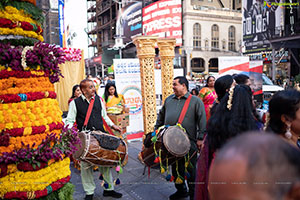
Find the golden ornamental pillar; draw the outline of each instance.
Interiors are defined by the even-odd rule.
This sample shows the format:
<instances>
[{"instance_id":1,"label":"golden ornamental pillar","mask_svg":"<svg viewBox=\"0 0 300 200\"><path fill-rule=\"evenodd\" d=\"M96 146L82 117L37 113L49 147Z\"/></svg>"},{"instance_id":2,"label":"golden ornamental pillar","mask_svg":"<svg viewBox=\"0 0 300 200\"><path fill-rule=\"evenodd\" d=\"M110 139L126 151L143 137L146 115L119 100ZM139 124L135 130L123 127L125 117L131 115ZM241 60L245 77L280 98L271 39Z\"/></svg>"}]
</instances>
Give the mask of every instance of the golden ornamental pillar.
<instances>
[{"instance_id":1,"label":"golden ornamental pillar","mask_svg":"<svg viewBox=\"0 0 300 200\"><path fill-rule=\"evenodd\" d=\"M172 94L173 94L173 87L172 89L174 74L173 60L175 56L174 48L176 43L176 39L167 39L162 38L164 39L158 39L157 43L158 45L161 62L161 72L162 92L162 97L163 103L167 97Z\"/></svg>"},{"instance_id":2,"label":"golden ornamental pillar","mask_svg":"<svg viewBox=\"0 0 300 200\"><path fill-rule=\"evenodd\" d=\"M133 38L133 42L136 46L137 52L137 57L139 58L140 66L141 86L142 94L143 102L142 100L143 111L144 133L145 134L152 132L154 130L154 126L156 122L157 115L156 110L156 98L155 87L154 68L155 48L155 44L157 41L157 37L153 36L138 36Z\"/></svg>"}]
</instances>

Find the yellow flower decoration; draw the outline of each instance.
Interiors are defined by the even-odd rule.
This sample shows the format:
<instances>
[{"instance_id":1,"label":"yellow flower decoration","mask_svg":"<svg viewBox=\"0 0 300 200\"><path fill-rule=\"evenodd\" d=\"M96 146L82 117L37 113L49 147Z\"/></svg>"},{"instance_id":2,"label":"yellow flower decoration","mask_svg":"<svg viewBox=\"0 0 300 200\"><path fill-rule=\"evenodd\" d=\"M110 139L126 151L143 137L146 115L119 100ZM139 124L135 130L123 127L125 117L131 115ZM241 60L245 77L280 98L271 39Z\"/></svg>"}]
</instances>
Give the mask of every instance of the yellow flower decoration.
<instances>
[{"instance_id":1,"label":"yellow flower decoration","mask_svg":"<svg viewBox=\"0 0 300 200\"><path fill-rule=\"evenodd\" d=\"M1 184L0 185L0 196L4 196L6 193L15 191L18 192L28 192L42 190L44 189L52 183L60 179L70 176L71 172L69 167L70 161L69 157L64 159L63 161L56 162L45 168L38 170L39 171L27 172L17 171L6 176L0 179Z\"/></svg>"}]
</instances>

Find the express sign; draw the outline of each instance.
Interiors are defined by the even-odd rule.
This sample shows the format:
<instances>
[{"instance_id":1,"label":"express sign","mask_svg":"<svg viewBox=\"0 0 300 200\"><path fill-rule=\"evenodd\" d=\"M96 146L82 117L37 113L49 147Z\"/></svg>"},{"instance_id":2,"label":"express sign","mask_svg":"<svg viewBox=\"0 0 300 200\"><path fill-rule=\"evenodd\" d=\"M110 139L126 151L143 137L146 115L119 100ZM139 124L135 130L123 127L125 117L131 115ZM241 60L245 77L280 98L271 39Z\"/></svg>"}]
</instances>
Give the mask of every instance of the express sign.
<instances>
[{"instance_id":1,"label":"express sign","mask_svg":"<svg viewBox=\"0 0 300 200\"><path fill-rule=\"evenodd\" d=\"M182 11L181 0L162 0L151 4L143 9L143 29L145 35L152 35L160 37L172 38L176 38L176 46L182 46Z\"/></svg>"}]
</instances>

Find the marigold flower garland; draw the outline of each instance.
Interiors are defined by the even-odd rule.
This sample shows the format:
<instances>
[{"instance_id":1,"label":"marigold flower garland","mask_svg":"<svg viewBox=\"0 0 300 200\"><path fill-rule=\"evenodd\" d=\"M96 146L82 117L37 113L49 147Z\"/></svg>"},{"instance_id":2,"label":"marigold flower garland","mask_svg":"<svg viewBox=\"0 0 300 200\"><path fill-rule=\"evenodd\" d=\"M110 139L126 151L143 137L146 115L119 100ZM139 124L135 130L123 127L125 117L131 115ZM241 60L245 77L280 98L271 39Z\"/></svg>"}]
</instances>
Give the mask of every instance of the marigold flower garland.
<instances>
[{"instance_id":1,"label":"marigold flower garland","mask_svg":"<svg viewBox=\"0 0 300 200\"><path fill-rule=\"evenodd\" d=\"M13 137L29 135L41 134L47 131L58 130L62 128L63 127L63 123L59 121L58 122L54 122L48 125L36 126L29 127L23 128L18 128L7 130L9 129L5 129L1 132L0 133L0 140L1 142L1 137L7 135ZM1 145L4 146L6 145Z\"/></svg>"},{"instance_id":2,"label":"marigold flower garland","mask_svg":"<svg viewBox=\"0 0 300 200\"><path fill-rule=\"evenodd\" d=\"M0 10L0 18L3 18L8 19L15 22L20 21L26 21L24 22L39 24L36 21L31 18L31 15L27 14L22 10L18 10L17 8L10 6L6 6L4 10Z\"/></svg>"},{"instance_id":3,"label":"marigold flower garland","mask_svg":"<svg viewBox=\"0 0 300 200\"><path fill-rule=\"evenodd\" d=\"M46 98L56 99L56 93L52 91L47 91L43 92L31 92L24 94L14 94L0 95L0 103L11 103L15 103L23 101L33 101ZM1 104L0 105L1 107Z\"/></svg>"},{"instance_id":4,"label":"marigold flower garland","mask_svg":"<svg viewBox=\"0 0 300 200\"><path fill-rule=\"evenodd\" d=\"M70 175L71 173L69 166L70 162L70 158L65 158L64 160L54 163L47 167L37 171L31 172L26 172L18 171L14 173L8 175L0 179L1 184L0 185L0 196L4 196L7 192L19 192L36 191L44 189L52 183L58 180L66 177Z\"/></svg>"},{"instance_id":5,"label":"marigold flower garland","mask_svg":"<svg viewBox=\"0 0 300 200\"><path fill-rule=\"evenodd\" d=\"M45 18L43 15L43 11L37 7L33 4L29 2L22 1L8 0L3 0L1 1L0 2L0 10L4 10L6 8L4 7L10 6L15 8L20 11L22 11L27 14L30 15L31 18L40 24L43 24Z\"/></svg>"},{"instance_id":6,"label":"marigold flower garland","mask_svg":"<svg viewBox=\"0 0 300 200\"><path fill-rule=\"evenodd\" d=\"M48 135L52 134L59 135L61 132L61 130L54 130L51 132L46 132L42 134L33 135L17 137L10 137L9 140L9 144L7 147L3 146L0 146L0 155L4 153L2 152L11 152L14 150L18 150L25 146L29 145L29 148L35 148L41 144L45 140Z\"/></svg>"},{"instance_id":7,"label":"marigold flower garland","mask_svg":"<svg viewBox=\"0 0 300 200\"><path fill-rule=\"evenodd\" d=\"M61 118L62 112L58 106L58 102L54 99L41 99L41 100L16 103L6 104L0 104L0 131L1 133L4 129L8 130L20 128L24 128L23 134L28 135L32 133L32 126L40 127L41 126L45 126L54 122L58 122L62 121L62 116ZM31 130L25 130L29 128L31 128ZM48 126L44 128L49 128Z\"/></svg>"},{"instance_id":8,"label":"marigold flower garland","mask_svg":"<svg viewBox=\"0 0 300 200\"><path fill-rule=\"evenodd\" d=\"M12 71L12 70L9 66L6 70L6 67L0 65L0 79L5 79L10 77L23 78L40 77L46 77L49 75L45 73L45 72L41 70L37 71L33 70L34 71Z\"/></svg>"},{"instance_id":9,"label":"marigold flower garland","mask_svg":"<svg viewBox=\"0 0 300 200\"><path fill-rule=\"evenodd\" d=\"M38 25L37 24L24 21L14 21L9 19L3 18L0 17L0 27L2 28L6 28L13 29L18 27L19 28L23 29L25 31L32 31L37 33L37 34L42 36L43 31L41 27Z\"/></svg>"},{"instance_id":10,"label":"marigold flower garland","mask_svg":"<svg viewBox=\"0 0 300 200\"><path fill-rule=\"evenodd\" d=\"M47 195L53 192L61 193L68 193L66 194L70 196L67 196L65 198L65 194L64 195L62 199L60 195L61 194L55 194L55 199L65 200L69 200L72 199L72 195L74 186L70 182L69 184L70 178L70 176L67 176L67 177L60 179L45 188L45 189L32 192L10 192L5 194L4 197L4 198L9 199L16 199L14 198L21 199L36 199Z\"/></svg>"},{"instance_id":11,"label":"marigold flower garland","mask_svg":"<svg viewBox=\"0 0 300 200\"><path fill-rule=\"evenodd\" d=\"M28 37L38 39L40 41L44 41L44 40L43 36L37 34L36 32L32 31L28 31L24 30L21 28L16 28L12 29L8 28L0 28L0 34L3 35L19 35Z\"/></svg>"},{"instance_id":12,"label":"marigold flower garland","mask_svg":"<svg viewBox=\"0 0 300 200\"><path fill-rule=\"evenodd\" d=\"M25 78L19 78L11 77L7 79L1 79L0 82L0 95L16 94L33 92L50 91L54 91L54 85L50 83L49 78L45 77Z\"/></svg>"}]
</instances>

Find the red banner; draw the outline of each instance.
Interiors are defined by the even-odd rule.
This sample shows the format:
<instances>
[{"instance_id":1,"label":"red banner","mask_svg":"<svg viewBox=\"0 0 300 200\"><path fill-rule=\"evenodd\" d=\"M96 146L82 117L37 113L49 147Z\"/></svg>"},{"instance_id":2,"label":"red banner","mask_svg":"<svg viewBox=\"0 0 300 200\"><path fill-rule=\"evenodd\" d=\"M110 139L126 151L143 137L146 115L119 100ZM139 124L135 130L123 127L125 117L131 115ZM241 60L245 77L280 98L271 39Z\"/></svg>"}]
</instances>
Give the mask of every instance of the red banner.
<instances>
[{"instance_id":1,"label":"red banner","mask_svg":"<svg viewBox=\"0 0 300 200\"><path fill-rule=\"evenodd\" d=\"M182 9L181 0L161 0L151 4L144 8L143 9L143 30L145 35L152 35L157 36L161 38L176 38L176 46L182 46Z\"/></svg>"}]
</instances>

